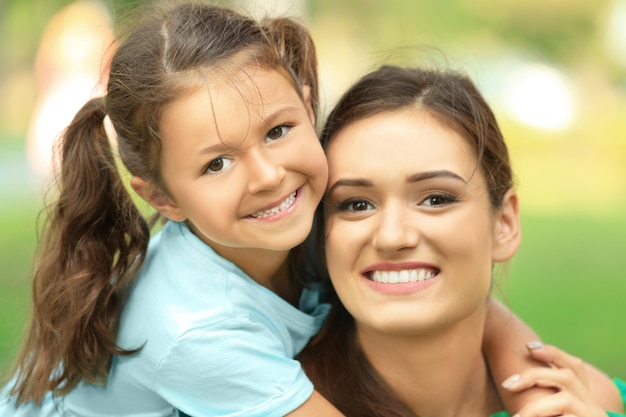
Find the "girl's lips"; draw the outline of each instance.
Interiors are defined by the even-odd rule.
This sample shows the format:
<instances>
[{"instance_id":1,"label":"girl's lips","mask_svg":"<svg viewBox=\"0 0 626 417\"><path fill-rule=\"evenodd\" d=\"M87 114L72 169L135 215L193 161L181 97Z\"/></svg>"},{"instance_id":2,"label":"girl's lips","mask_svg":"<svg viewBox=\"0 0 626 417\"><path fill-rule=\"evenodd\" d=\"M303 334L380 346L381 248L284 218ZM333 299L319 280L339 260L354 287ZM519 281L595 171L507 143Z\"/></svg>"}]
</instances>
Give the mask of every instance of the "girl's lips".
<instances>
[{"instance_id":1,"label":"girl's lips","mask_svg":"<svg viewBox=\"0 0 626 417\"><path fill-rule=\"evenodd\" d=\"M273 220L281 218L293 211L301 191L301 187L290 194L282 200L267 206L268 207L246 216L249 218L261 220Z\"/></svg>"}]
</instances>

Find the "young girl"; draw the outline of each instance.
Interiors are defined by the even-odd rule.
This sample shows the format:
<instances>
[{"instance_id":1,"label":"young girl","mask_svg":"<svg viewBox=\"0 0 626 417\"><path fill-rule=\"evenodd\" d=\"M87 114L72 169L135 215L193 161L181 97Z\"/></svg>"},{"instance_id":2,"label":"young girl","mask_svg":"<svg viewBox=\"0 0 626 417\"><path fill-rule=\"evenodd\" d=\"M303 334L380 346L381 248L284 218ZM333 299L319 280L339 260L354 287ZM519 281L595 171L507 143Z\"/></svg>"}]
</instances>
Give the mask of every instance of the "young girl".
<instances>
[{"instance_id":1,"label":"young girl","mask_svg":"<svg viewBox=\"0 0 626 417\"><path fill-rule=\"evenodd\" d=\"M192 416L332 416L340 413L316 392L294 357L322 325L330 306L320 301L320 292L295 280L289 260L290 251L306 238L327 182L327 163L314 130L318 99L315 49L306 29L290 19L271 19L260 23L223 8L199 4L185 4L143 14L138 24L119 45L111 62L106 96L87 102L69 126L60 145L59 196L50 211L34 277L32 318L27 337L18 359L16 374L0 404L0 415L129 416L173 416L179 411ZM121 160L131 175L131 187L169 222L150 240L150 228L134 204L116 168L116 158L104 129L107 115L113 126ZM501 349L505 365L497 374L501 380L524 361L523 355ZM524 340L517 330L499 328L488 339L509 341L512 347Z\"/></svg>"},{"instance_id":2,"label":"young girl","mask_svg":"<svg viewBox=\"0 0 626 417\"><path fill-rule=\"evenodd\" d=\"M326 184L326 162L314 128L318 100L315 50L306 29L290 19L273 19L261 24L226 9L194 3L147 13L117 50L110 65L107 95L85 104L65 133L61 146L58 200L52 208L35 275L33 316L26 343L19 357L17 377L11 391L18 403L39 402L50 392L56 399L46 399L42 407L53 407L60 416L170 416L177 408L192 416L221 415L271 416L303 413L311 403L316 411L330 416L334 412L320 396L311 397L313 387L293 358L322 324L328 307L317 300L318 293L304 290L288 277L287 253L305 239ZM169 221L148 246L150 230L123 184L104 128L107 115L115 129L121 160L132 175L131 187Z\"/></svg>"},{"instance_id":3,"label":"young girl","mask_svg":"<svg viewBox=\"0 0 626 417\"><path fill-rule=\"evenodd\" d=\"M481 350L494 264L511 260L520 244L519 210L507 148L492 112L472 83L463 76L452 73L386 66L363 77L346 92L330 115L321 137L329 163L329 186L324 202L325 231L325 262L338 299L320 337L300 355L318 390L348 416L386 417L433 416L486 416L496 414L504 408L498 390L499 380L492 378ZM548 396L530 402L520 413L522 417L567 415L586 417L607 415L601 409L624 412L618 391L605 376L593 368L581 369L576 359L551 347L534 351L534 356L558 368L538 368L508 380L504 387L518 391L536 384L555 390ZM621 393L626 399L626 386Z\"/></svg>"}]
</instances>

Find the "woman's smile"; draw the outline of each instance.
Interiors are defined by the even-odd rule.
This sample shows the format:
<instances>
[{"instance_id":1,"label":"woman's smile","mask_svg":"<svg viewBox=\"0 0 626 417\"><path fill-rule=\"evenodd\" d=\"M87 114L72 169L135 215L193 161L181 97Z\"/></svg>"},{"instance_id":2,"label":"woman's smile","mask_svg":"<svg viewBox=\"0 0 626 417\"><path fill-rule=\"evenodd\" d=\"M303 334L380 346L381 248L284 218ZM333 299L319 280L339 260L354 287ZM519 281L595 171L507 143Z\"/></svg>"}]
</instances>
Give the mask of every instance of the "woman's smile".
<instances>
[{"instance_id":1,"label":"woman's smile","mask_svg":"<svg viewBox=\"0 0 626 417\"><path fill-rule=\"evenodd\" d=\"M433 279L438 273L430 269L421 269L405 269L397 271L377 271L367 274L368 278L373 281L379 283L395 284L400 283L411 283Z\"/></svg>"}]
</instances>

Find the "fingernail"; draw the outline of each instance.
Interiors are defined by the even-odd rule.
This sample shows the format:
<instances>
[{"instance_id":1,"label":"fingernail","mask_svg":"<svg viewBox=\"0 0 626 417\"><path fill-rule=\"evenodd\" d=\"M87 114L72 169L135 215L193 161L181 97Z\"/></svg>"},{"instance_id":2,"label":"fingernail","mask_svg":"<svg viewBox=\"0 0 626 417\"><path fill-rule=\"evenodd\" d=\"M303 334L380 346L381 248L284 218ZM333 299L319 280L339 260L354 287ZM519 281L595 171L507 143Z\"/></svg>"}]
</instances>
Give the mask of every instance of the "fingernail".
<instances>
[{"instance_id":1,"label":"fingernail","mask_svg":"<svg viewBox=\"0 0 626 417\"><path fill-rule=\"evenodd\" d=\"M502 385L505 389L509 389L516 385L520 380L520 376L519 374L515 374L506 379L502 384Z\"/></svg>"},{"instance_id":2,"label":"fingernail","mask_svg":"<svg viewBox=\"0 0 626 417\"><path fill-rule=\"evenodd\" d=\"M526 344L526 347L530 350L536 350L541 349L545 346L544 345L541 341L531 341Z\"/></svg>"},{"instance_id":3,"label":"fingernail","mask_svg":"<svg viewBox=\"0 0 626 417\"><path fill-rule=\"evenodd\" d=\"M516 414L511 417L520 417L520 415L521 414L517 413Z\"/></svg>"}]
</instances>

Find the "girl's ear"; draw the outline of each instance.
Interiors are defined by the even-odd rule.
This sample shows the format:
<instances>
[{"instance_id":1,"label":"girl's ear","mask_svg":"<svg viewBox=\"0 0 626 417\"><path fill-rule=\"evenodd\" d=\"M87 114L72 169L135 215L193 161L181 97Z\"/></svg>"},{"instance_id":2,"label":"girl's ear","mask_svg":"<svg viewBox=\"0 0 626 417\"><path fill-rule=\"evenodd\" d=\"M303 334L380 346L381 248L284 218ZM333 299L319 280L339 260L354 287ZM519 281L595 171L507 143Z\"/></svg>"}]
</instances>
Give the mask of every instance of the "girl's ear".
<instances>
[{"instance_id":1,"label":"girl's ear","mask_svg":"<svg viewBox=\"0 0 626 417\"><path fill-rule=\"evenodd\" d=\"M517 194L514 189L509 189L503 198L503 202L497 213L493 239L492 258L492 262L505 262L511 259L517 251L521 242L521 228L519 216L519 203Z\"/></svg>"},{"instance_id":2,"label":"girl's ear","mask_svg":"<svg viewBox=\"0 0 626 417\"><path fill-rule=\"evenodd\" d=\"M134 191L144 200L157 210L161 214L173 221L182 221L186 220L186 217L178 207L166 193L162 189L152 182L146 181L139 177L133 176L130 180L130 184Z\"/></svg>"},{"instance_id":3,"label":"girl's ear","mask_svg":"<svg viewBox=\"0 0 626 417\"><path fill-rule=\"evenodd\" d=\"M304 104L312 124L313 126L316 123L315 116L311 102L312 99L311 94L311 89L309 85L304 85L302 89L303 93Z\"/></svg>"}]
</instances>

